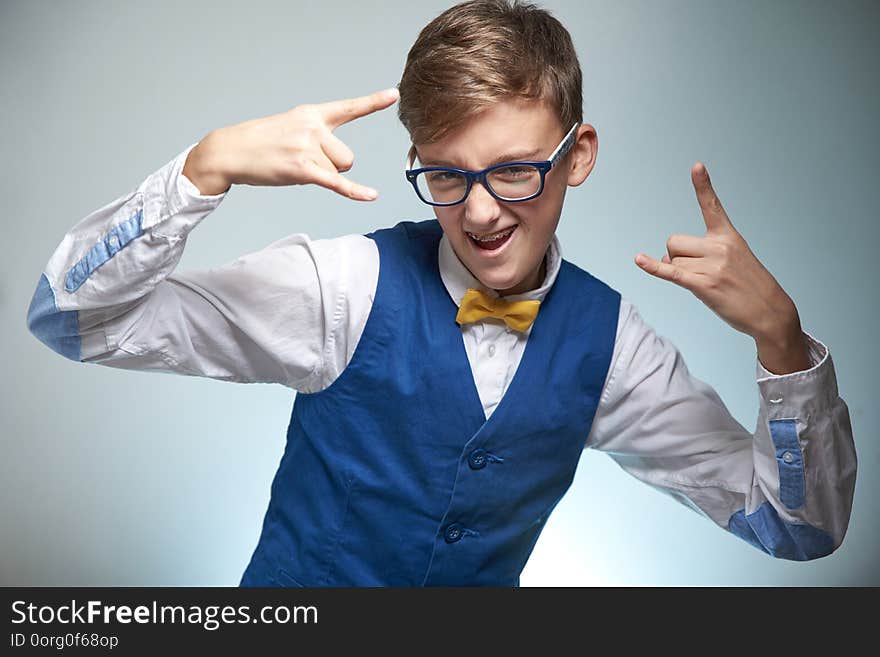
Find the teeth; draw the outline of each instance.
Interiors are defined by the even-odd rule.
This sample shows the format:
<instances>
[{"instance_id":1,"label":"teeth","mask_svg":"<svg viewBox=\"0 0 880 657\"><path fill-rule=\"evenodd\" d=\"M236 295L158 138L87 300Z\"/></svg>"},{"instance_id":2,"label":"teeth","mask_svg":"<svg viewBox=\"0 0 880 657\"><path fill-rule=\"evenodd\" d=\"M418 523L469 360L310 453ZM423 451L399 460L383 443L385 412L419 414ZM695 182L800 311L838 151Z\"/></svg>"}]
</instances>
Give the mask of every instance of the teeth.
<instances>
[{"instance_id":1,"label":"teeth","mask_svg":"<svg viewBox=\"0 0 880 657\"><path fill-rule=\"evenodd\" d=\"M475 240L480 242L495 241L504 238L514 230L515 226L495 234L482 237L476 235L472 233L468 232L468 235Z\"/></svg>"}]
</instances>

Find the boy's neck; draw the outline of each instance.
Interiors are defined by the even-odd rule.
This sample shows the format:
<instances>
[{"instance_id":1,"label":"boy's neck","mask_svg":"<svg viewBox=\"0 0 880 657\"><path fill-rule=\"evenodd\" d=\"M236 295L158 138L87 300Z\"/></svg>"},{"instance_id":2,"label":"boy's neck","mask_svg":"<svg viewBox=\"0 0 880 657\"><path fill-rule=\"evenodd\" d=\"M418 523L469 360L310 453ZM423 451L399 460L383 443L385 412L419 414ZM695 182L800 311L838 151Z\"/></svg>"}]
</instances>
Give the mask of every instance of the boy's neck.
<instances>
[{"instance_id":1,"label":"boy's neck","mask_svg":"<svg viewBox=\"0 0 880 657\"><path fill-rule=\"evenodd\" d=\"M494 290L500 296L510 296L518 294L522 294L540 288L546 277L546 270L547 252L542 260L537 272L537 276L530 282L526 284L526 289L516 290L522 283L509 289L516 291Z\"/></svg>"}]
</instances>

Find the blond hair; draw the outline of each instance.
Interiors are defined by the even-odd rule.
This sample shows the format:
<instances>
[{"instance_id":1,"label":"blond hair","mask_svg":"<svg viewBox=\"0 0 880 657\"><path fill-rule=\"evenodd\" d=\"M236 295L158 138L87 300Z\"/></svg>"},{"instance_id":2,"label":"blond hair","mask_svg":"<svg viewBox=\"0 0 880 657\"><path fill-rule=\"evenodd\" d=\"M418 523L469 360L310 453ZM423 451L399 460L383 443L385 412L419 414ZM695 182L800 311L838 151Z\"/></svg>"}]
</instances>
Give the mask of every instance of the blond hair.
<instances>
[{"instance_id":1,"label":"blond hair","mask_svg":"<svg viewBox=\"0 0 880 657\"><path fill-rule=\"evenodd\" d=\"M519 0L469 0L455 5L444 11L423 28L409 52L399 86L398 115L413 143L408 156L410 167L416 155L416 146L437 141L498 100L514 98L545 101L553 109L564 129L582 120L582 73L570 34L564 26L546 10Z\"/></svg>"}]
</instances>

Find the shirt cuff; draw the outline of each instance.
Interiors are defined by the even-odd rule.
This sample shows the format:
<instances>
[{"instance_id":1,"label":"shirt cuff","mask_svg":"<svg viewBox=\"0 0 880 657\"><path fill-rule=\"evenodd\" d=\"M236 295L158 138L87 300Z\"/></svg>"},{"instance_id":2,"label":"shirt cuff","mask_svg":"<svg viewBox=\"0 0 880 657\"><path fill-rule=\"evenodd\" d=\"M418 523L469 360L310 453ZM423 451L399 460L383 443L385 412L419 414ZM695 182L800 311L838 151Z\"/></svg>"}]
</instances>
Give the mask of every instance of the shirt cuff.
<instances>
[{"instance_id":1,"label":"shirt cuff","mask_svg":"<svg viewBox=\"0 0 880 657\"><path fill-rule=\"evenodd\" d=\"M769 372L756 356L756 376L759 389L768 406L768 419L787 417L797 417L803 414L805 407L811 407L817 410L827 409L834 404L839 395L833 363L827 346L806 331L802 331L807 343L810 365L808 369L781 375Z\"/></svg>"},{"instance_id":2,"label":"shirt cuff","mask_svg":"<svg viewBox=\"0 0 880 657\"><path fill-rule=\"evenodd\" d=\"M176 185L177 194L180 201L180 207L189 207L200 204L204 205L223 200L228 193L230 189L215 195L203 195L194 183L187 177L182 172L183 167L190 152L199 142L195 142L185 149L178 157L178 161L173 170L177 176Z\"/></svg>"}]
</instances>

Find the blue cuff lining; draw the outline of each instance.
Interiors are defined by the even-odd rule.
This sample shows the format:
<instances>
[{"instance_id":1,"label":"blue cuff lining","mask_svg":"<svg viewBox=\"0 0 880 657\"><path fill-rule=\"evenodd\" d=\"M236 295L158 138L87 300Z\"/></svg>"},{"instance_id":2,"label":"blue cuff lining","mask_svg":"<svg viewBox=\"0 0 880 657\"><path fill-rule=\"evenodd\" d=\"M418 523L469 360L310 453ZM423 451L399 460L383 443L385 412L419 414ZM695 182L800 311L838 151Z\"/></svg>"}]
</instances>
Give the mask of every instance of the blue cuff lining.
<instances>
[{"instance_id":1,"label":"blue cuff lining","mask_svg":"<svg viewBox=\"0 0 880 657\"><path fill-rule=\"evenodd\" d=\"M765 501L753 514L746 515L745 510L741 509L732 515L729 520L728 530L758 549L778 558L801 561L816 559L832 553L834 549L833 539L829 534L808 524L791 523L781 519L771 504Z\"/></svg>"},{"instance_id":2,"label":"blue cuff lining","mask_svg":"<svg viewBox=\"0 0 880 657\"><path fill-rule=\"evenodd\" d=\"M776 459L779 475L780 500L789 509L795 509L803 506L805 498L805 483L803 457L796 428L796 421L792 419L769 420L770 434L776 450Z\"/></svg>"},{"instance_id":3,"label":"blue cuff lining","mask_svg":"<svg viewBox=\"0 0 880 657\"><path fill-rule=\"evenodd\" d=\"M65 282L65 289L69 292L73 292L84 283L93 272L134 239L143 233L142 227L143 209L139 209L137 213L129 219L113 228L77 263L68 271Z\"/></svg>"},{"instance_id":4,"label":"blue cuff lining","mask_svg":"<svg viewBox=\"0 0 880 657\"><path fill-rule=\"evenodd\" d=\"M27 324L30 331L42 342L64 357L79 362L81 358L81 340L79 332L78 311L59 311L55 301L55 297L47 276L43 272L31 301L27 316Z\"/></svg>"}]
</instances>

